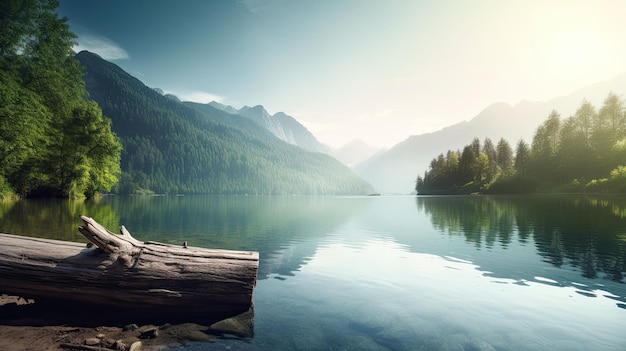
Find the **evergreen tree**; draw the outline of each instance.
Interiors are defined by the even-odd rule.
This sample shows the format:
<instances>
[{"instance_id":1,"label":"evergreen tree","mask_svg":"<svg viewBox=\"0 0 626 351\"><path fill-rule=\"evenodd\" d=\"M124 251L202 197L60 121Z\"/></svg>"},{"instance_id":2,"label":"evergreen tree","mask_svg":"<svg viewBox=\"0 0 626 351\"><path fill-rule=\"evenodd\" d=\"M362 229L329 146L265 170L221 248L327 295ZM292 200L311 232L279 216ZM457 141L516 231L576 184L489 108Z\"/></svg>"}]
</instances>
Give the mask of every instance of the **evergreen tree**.
<instances>
[{"instance_id":1,"label":"evergreen tree","mask_svg":"<svg viewBox=\"0 0 626 351\"><path fill-rule=\"evenodd\" d=\"M574 116L576 128L581 132L585 142L589 147L590 145L592 128L593 126L593 122L596 118L596 112L594 107L585 98L581 103Z\"/></svg>"},{"instance_id":2,"label":"evergreen tree","mask_svg":"<svg viewBox=\"0 0 626 351\"><path fill-rule=\"evenodd\" d=\"M497 177L500 172L499 167L497 163L497 153L492 141L488 138L485 138L485 141L483 143L483 152L487 158L487 165L488 163L486 174L486 182L489 183Z\"/></svg>"},{"instance_id":3,"label":"evergreen tree","mask_svg":"<svg viewBox=\"0 0 626 351\"><path fill-rule=\"evenodd\" d=\"M580 127L580 120L576 115L565 120L562 124L559 147L557 157L564 181L576 179L588 180L598 174L597 162L594 156L594 152L591 148L585 134L585 129Z\"/></svg>"},{"instance_id":4,"label":"evergreen tree","mask_svg":"<svg viewBox=\"0 0 626 351\"><path fill-rule=\"evenodd\" d=\"M538 127L533 139L531 150L530 168L535 177L543 180L543 182L552 186L559 182L559 162L557 162L557 152L558 152L560 125L561 127L560 117L557 111L553 110L545 122Z\"/></svg>"},{"instance_id":5,"label":"evergreen tree","mask_svg":"<svg viewBox=\"0 0 626 351\"><path fill-rule=\"evenodd\" d=\"M464 147L459 162L459 179L461 184L464 184L474 180L475 176L475 167L477 156L475 152L475 148L470 145Z\"/></svg>"},{"instance_id":6,"label":"evergreen tree","mask_svg":"<svg viewBox=\"0 0 626 351\"><path fill-rule=\"evenodd\" d=\"M510 175L513 171L513 152L511 147L509 143L502 137L498 142L496 149L496 155L495 159L498 166L500 170L503 175Z\"/></svg>"},{"instance_id":7,"label":"evergreen tree","mask_svg":"<svg viewBox=\"0 0 626 351\"><path fill-rule=\"evenodd\" d=\"M530 148L528 144L521 138L516 147L515 158L514 165L516 172L520 179L525 180L527 176L528 170L528 164L530 156Z\"/></svg>"}]
</instances>

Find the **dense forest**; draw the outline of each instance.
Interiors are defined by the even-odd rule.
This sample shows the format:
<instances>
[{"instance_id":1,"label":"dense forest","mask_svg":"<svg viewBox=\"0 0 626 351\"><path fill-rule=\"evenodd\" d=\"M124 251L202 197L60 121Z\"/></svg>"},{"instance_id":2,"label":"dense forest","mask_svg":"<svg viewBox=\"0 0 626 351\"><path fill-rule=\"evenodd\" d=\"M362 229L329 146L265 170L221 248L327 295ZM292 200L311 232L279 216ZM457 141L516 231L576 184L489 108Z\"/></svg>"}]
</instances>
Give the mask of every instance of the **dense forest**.
<instances>
[{"instance_id":1,"label":"dense forest","mask_svg":"<svg viewBox=\"0 0 626 351\"><path fill-rule=\"evenodd\" d=\"M87 94L82 77L83 71L72 49L75 43L75 36L70 31L65 19L59 19L54 12L58 5L57 0L35 0L31 1L0 1L0 198L14 194L21 196L32 196L89 197L100 191L108 191L118 181L121 145L115 134L111 132L110 120L104 117L97 104L86 99Z\"/></svg>"},{"instance_id":2,"label":"dense forest","mask_svg":"<svg viewBox=\"0 0 626 351\"><path fill-rule=\"evenodd\" d=\"M515 145L515 153L508 141L501 139L495 146L489 138L482 143L476 138L462 150L450 150L432 160L429 168L423 176L418 175L415 188L419 194L517 193L546 192L626 192L626 123L625 104L622 98L610 92L599 110L586 100L582 101L574 115L562 120L558 112L554 110L536 130L531 144L521 140Z\"/></svg>"},{"instance_id":3,"label":"dense forest","mask_svg":"<svg viewBox=\"0 0 626 351\"><path fill-rule=\"evenodd\" d=\"M76 37L69 29L66 18L58 18L54 11L58 6L58 0L36 0L32 1L4 1L0 3L0 197L91 197L102 191L123 194L152 193L175 194L367 194L375 191L368 184L330 156L308 152L279 140L266 130L244 117L231 115L207 105L184 103L148 87L116 66L89 52L75 53L73 49Z\"/></svg>"},{"instance_id":4,"label":"dense forest","mask_svg":"<svg viewBox=\"0 0 626 351\"><path fill-rule=\"evenodd\" d=\"M124 147L121 160L122 176L114 191L120 193L150 192L172 194L248 194L252 195L299 194L367 194L375 191L345 166L328 155L309 152L280 140L265 129L243 116L232 115L208 105L184 103L163 95L131 76L115 65L90 52L81 52L76 56L86 68L85 82L90 95L112 119L112 128L119 136Z\"/></svg>"}]
</instances>

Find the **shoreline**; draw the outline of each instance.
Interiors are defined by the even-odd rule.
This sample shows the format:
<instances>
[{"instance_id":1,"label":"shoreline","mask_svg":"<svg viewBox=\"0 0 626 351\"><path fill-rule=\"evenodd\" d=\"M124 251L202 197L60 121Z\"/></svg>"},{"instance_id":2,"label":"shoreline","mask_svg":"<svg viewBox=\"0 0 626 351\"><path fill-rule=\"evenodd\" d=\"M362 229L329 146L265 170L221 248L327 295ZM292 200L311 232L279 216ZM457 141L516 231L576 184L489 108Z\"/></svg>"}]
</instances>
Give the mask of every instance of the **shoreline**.
<instances>
[{"instance_id":1,"label":"shoreline","mask_svg":"<svg viewBox=\"0 0 626 351\"><path fill-rule=\"evenodd\" d=\"M162 350L170 346L181 346L190 341L203 342L213 342L224 335L235 336L244 339L252 337L253 329L253 310L209 325L203 325L192 322L176 324L165 323L159 325L149 324L139 325L135 324L117 325L110 323L100 326L87 326L81 323L72 323L66 324L55 321L49 322L46 317L34 317L28 314L23 318L3 319L3 310L10 310L20 315L20 310L36 305L36 302L16 296L1 294L0 299L0 332L0 349L4 351L57 351L80 350L157 351ZM90 324L97 323L97 316L92 319ZM89 310L82 313L88 314L93 312Z\"/></svg>"}]
</instances>

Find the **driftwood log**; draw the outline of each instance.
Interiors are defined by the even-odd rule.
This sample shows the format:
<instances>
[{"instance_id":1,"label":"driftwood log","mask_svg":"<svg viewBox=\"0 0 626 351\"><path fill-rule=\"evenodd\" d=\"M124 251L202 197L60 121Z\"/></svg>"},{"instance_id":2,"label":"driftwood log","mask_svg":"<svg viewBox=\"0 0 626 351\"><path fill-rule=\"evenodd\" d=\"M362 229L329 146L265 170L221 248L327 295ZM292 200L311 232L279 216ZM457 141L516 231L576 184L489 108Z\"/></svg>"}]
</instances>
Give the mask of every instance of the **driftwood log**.
<instances>
[{"instance_id":1,"label":"driftwood log","mask_svg":"<svg viewBox=\"0 0 626 351\"><path fill-rule=\"evenodd\" d=\"M257 252L220 250L166 244L154 242L142 242L134 239L124 226L120 227L121 235L112 233L89 217L80 216L84 223L78 230L95 245L89 248L85 244L4 234L0 234L0 293L13 294L27 298L40 299L65 300L116 307L178 313L217 313L233 314L248 311L252 306L252 297L257 275L259 256Z\"/></svg>"}]
</instances>

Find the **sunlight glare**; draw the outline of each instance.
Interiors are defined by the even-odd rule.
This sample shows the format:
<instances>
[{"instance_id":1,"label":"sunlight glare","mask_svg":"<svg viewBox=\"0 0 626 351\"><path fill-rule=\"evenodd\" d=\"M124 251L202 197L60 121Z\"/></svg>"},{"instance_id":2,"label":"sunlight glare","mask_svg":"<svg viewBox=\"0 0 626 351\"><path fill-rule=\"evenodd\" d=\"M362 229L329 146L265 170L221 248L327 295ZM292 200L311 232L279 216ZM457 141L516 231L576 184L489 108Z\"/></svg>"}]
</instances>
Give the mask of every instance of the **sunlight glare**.
<instances>
[{"instance_id":1,"label":"sunlight glare","mask_svg":"<svg viewBox=\"0 0 626 351\"><path fill-rule=\"evenodd\" d=\"M546 58L547 70L551 71L553 77L564 79L591 75L596 76L599 72L596 70L604 70L608 67L612 66L612 55L602 36L588 29L570 28L563 28L547 38L546 43Z\"/></svg>"}]
</instances>

